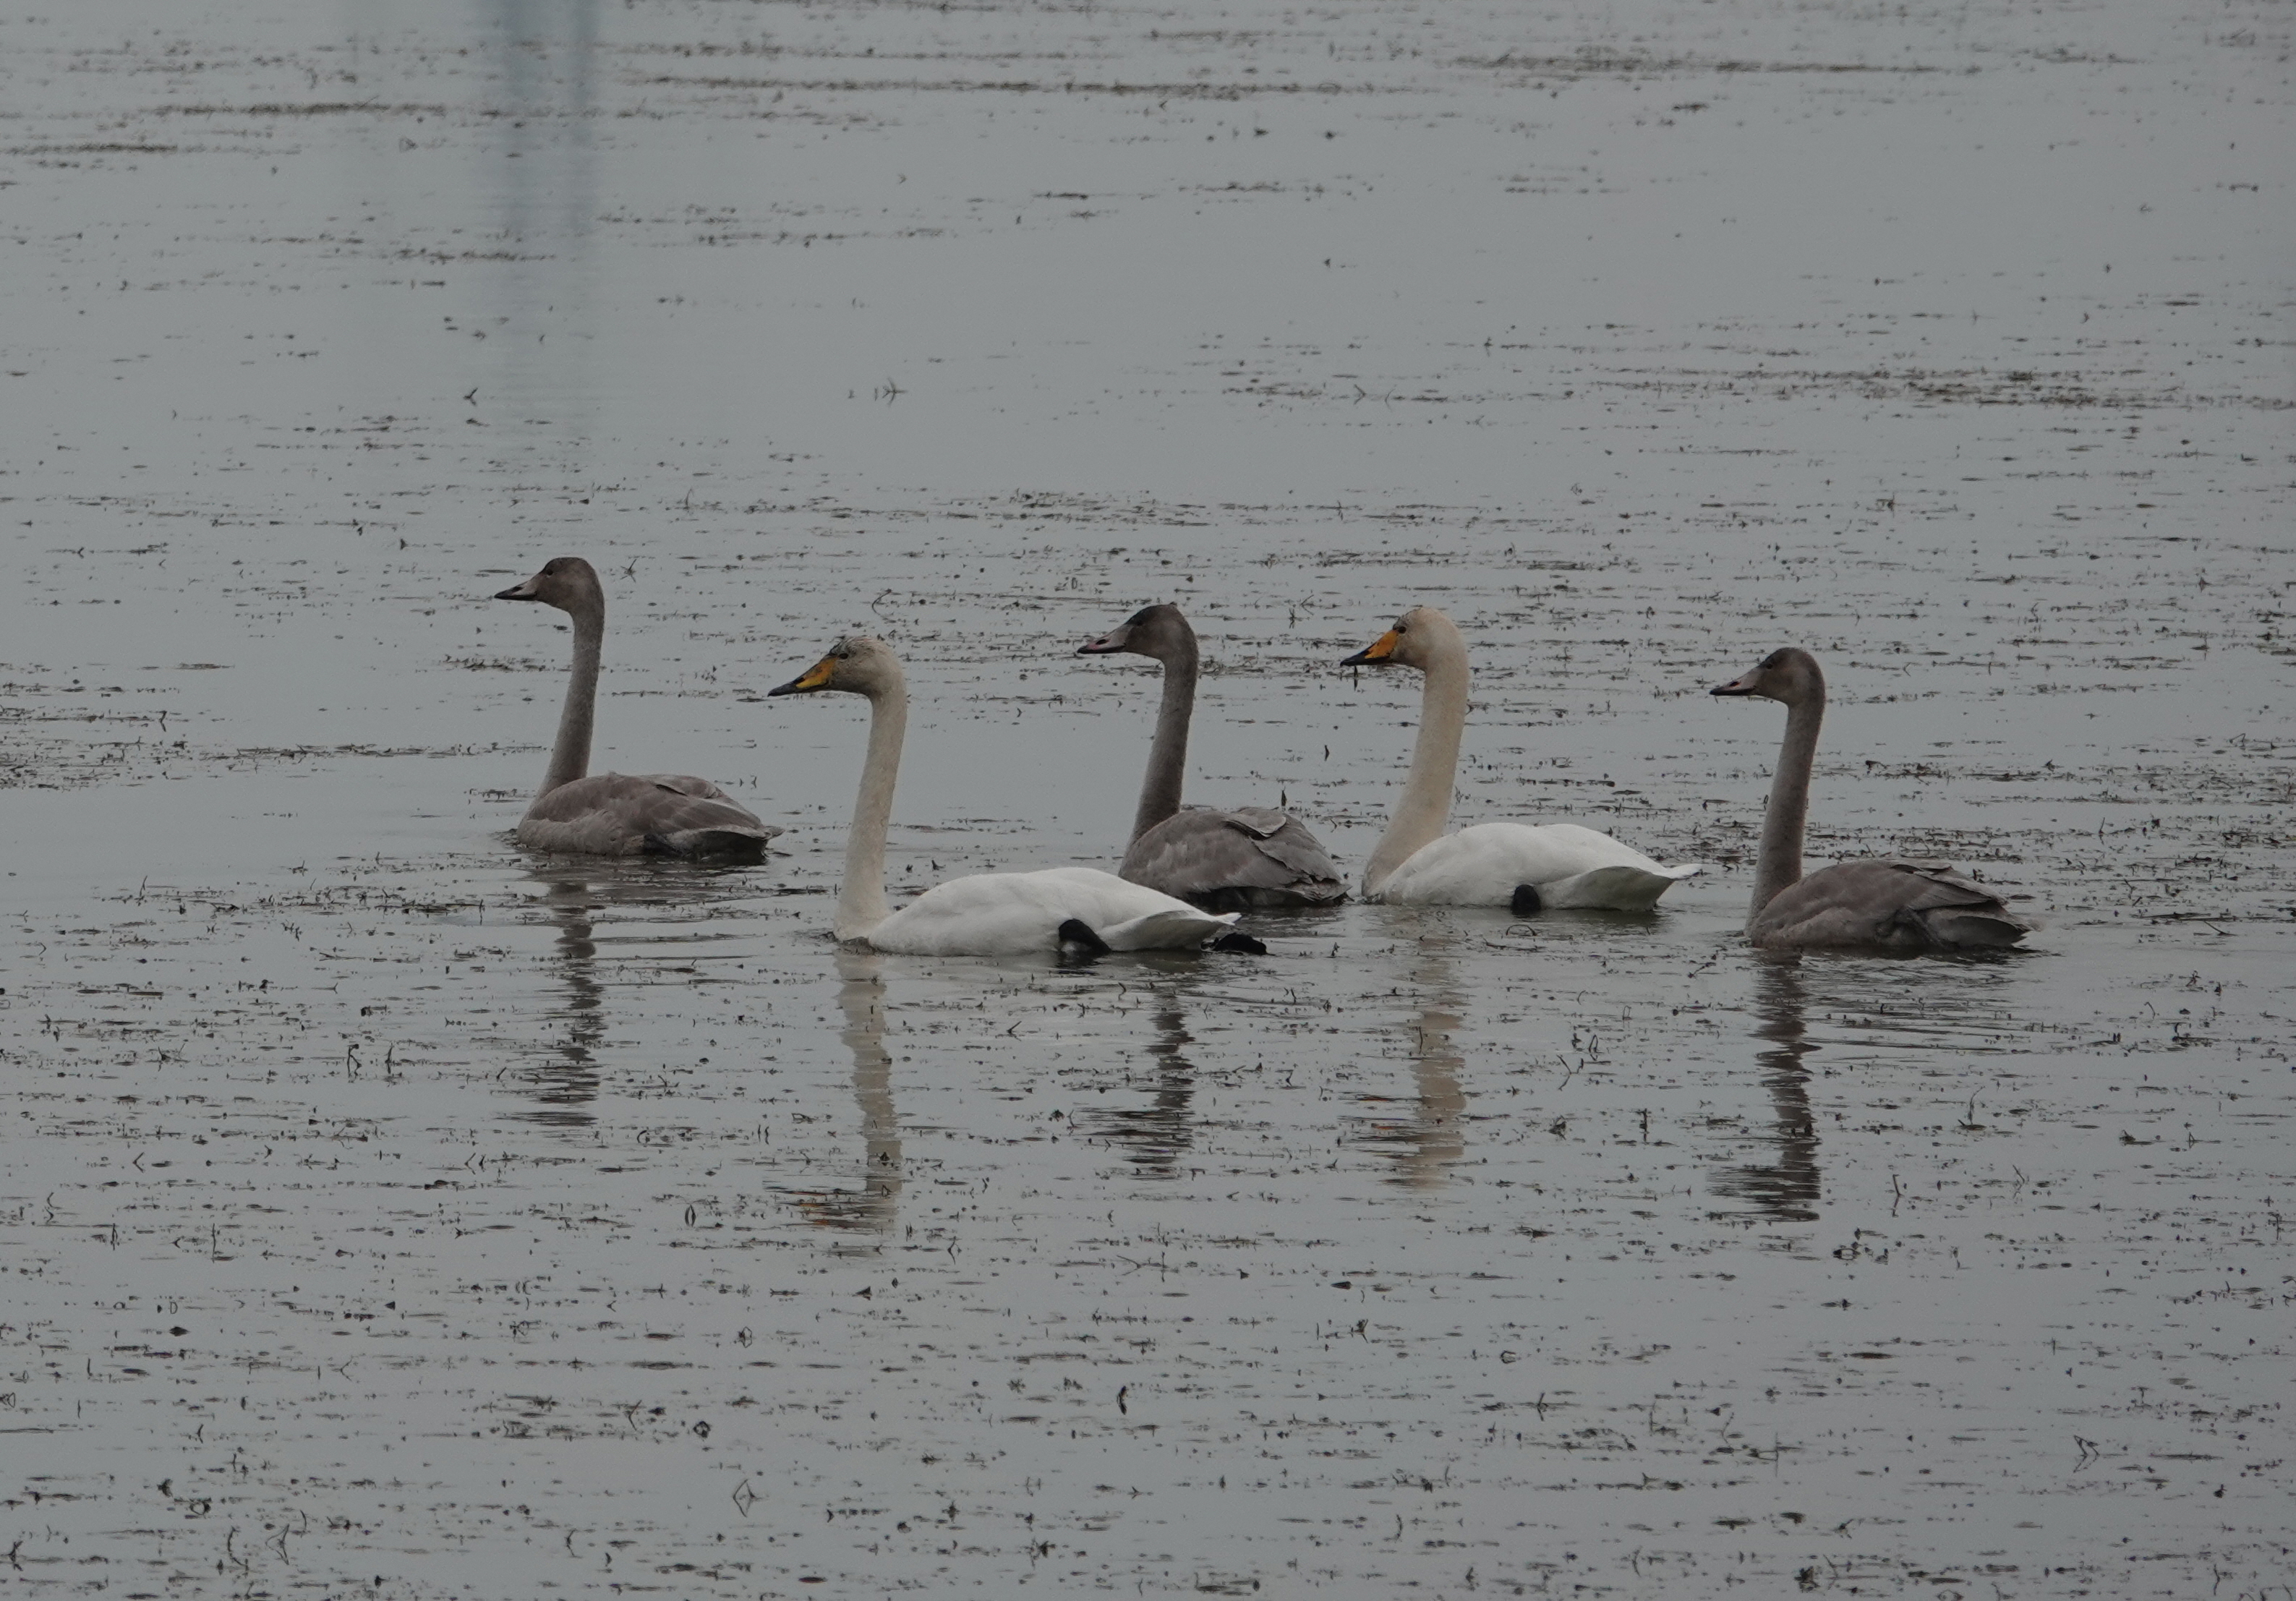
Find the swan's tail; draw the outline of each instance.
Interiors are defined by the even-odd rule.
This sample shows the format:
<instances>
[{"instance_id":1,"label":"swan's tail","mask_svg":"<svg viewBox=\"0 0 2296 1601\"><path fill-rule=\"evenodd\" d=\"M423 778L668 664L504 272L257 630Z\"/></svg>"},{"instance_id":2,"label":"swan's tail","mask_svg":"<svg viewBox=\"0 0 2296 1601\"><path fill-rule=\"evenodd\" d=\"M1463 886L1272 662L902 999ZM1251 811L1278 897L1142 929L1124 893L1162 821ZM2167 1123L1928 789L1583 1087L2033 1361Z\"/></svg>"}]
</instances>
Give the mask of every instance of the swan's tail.
<instances>
[{"instance_id":1,"label":"swan's tail","mask_svg":"<svg viewBox=\"0 0 2296 1601\"><path fill-rule=\"evenodd\" d=\"M707 858L756 861L767 855L767 842L783 830L775 825L760 824L753 827L723 826L688 829L645 835L643 844L644 854L687 858Z\"/></svg>"},{"instance_id":2,"label":"swan's tail","mask_svg":"<svg viewBox=\"0 0 2296 1601\"><path fill-rule=\"evenodd\" d=\"M1646 868L1629 865L1603 866L1536 887L1539 903L1546 908L1595 907L1639 912L1652 910L1661 895L1675 883L1703 871L1701 863Z\"/></svg>"},{"instance_id":3,"label":"swan's tail","mask_svg":"<svg viewBox=\"0 0 2296 1601\"><path fill-rule=\"evenodd\" d=\"M1198 947L1229 931L1238 919L1238 914L1212 915L1185 906L1162 909L1095 931L1110 949L1122 951L1160 948L1187 948Z\"/></svg>"},{"instance_id":4,"label":"swan's tail","mask_svg":"<svg viewBox=\"0 0 2296 1601\"><path fill-rule=\"evenodd\" d=\"M2004 911L1983 908L1957 908L1920 914L1917 919L1929 940L1944 948L2005 948L2018 945L2034 925Z\"/></svg>"}]
</instances>

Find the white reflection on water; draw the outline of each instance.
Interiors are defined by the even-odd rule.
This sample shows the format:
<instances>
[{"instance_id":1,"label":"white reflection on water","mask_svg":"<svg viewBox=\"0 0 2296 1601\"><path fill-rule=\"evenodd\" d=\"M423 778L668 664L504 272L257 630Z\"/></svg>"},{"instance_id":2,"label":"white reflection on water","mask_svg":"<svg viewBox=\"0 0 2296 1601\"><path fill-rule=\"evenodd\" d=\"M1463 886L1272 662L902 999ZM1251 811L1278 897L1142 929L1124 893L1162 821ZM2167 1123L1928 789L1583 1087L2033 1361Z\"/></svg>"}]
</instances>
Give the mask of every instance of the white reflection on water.
<instances>
[{"instance_id":1,"label":"white reflection on water","mask_svg":"<svg viewBox=\"0 0 2296 1601\"><path fill-rule=\"evenodd\" d=\"M859 1115L861 1158L856 1184L841 1189L816 1189L797 1195L796 1203L804 1217L818 1226L865 1235L885 1235L896 1223L903 1178L900 1133L892 1088L892 1059L884 1044L885 990L882 957L840 949L834 959L838 983L837 1004L845 1022L840 1037L851 1055L853 1092Z\"/></svg>"}]
</instances>

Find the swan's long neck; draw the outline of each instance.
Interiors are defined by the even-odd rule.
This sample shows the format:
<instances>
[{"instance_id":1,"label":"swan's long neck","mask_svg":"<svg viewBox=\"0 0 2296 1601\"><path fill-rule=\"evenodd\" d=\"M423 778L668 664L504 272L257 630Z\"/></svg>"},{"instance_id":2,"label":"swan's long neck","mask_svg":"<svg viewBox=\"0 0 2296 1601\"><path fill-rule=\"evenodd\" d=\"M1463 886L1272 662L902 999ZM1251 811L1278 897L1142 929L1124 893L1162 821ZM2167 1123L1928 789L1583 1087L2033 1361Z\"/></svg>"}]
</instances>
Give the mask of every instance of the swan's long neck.
<instances>
[{"instance_id":1,"label":"swan's long neck","mask_svg":"<svg viewBox=\"0 0 2296 1601\"><path fill-rule=\"evenodd\" d=\"M840 940L864 940L891 915L884 887L886 842L906 727L906 700L905 682L895 667L890 682L870 694L871 721L867 751L849 833L842 882L835 921L835 935Z\"/></svg>"},{"instance_id":2,"label":"swan's long neck","mask_svg":"<svg viewBox=\"0 0 2296 1601\"><path fill-rule=\"evenodd\" d=\"M574 643L572 669L556 740L540 793L545 794L566 784L586 776L589 763L604 620L603 599L570 612Z\"/></svg>"},{"instance_id":3,"label":"swan's long neck","mask_svg":"<svg viewBox=\"0 0 2296 1601\"><path fill-rule=\"evenodd\" d=\"M1183 792L1188 738L1199 672L1199 651L1192 635L1169 655L1162 657L1163 673L1160 707L1131 836L1134 841L1178 811Z\"/></svg>"},{"instance_id":4,"label":"swan's long neck","mask_svg":"<svg viewBox=\"0 0 2296 1601\"><path fill-rule=\"evenodd\" d=\"M1390 824L1365 870L1365 892L1375 895L1388 877L1417 850L1443 833L1448 817L1460 744L1468 710L1471 676L1464 644L1455 636L1431 652L1424 669L1422 718L1408 780Z\"/></svg>"},{"instance_id":5,"label":"swan's long neck","mask_svg":"<svg viewBox=\"0 0 2296 1601\"><path fill-rule=\"evenodd\" d=\"M1810 784L1824 702L1823 691L1790 702L1786 728L1767 804L1758 859L1749 924L1772 899L1803 877L1802 853Z\"/></svg>"}]
</instances>

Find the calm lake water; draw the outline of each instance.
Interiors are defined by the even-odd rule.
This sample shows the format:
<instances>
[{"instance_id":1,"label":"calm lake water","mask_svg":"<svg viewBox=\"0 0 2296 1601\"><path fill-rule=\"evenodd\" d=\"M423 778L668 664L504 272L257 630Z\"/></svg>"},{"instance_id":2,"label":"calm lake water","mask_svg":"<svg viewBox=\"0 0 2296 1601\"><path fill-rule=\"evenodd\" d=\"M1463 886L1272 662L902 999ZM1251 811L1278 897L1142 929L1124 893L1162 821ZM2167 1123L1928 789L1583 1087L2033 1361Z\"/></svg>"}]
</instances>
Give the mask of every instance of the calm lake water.
<instances>
[{"instance_id":1,"label":"calm lake water","mask_svg":"<svg viewBox=\"0 0 2296 1601\"><path fill-rule=\"evenodd\" d=\"M2291 1586L2292 997L2296 17L2268 1L1042 5L79 4L0 19L1 435L0 863L0 1552L27 1596L467 1597L956 1594L2244 1596ZM1358 870L1401 784L1417 681L1334 666L1414 603L1459 620L1478 672L1455 819L1581 820L1708 871L1646 918L1376 907L1252 920L1267 956L1114 959L1086 967L841 955L824 935L864 731L861 706L761 698L855 626L896 644L917 697L891 849L895 881L1119 857L1154 710L1150 669L1068 654L1144 603L1175 599L1205 639L1193 795L1294 807ZM1737 938L1780 712L1704 694L1783 644L1816 651L1834 689L1814 796L1812 853L1951 856L2045 925L2006 960L1759 959ZM508 836L545 760L569 650L558 617L485 598L555 554L593 559L611 600L598 766L703 772L790 830L754 869L531 859Z\"/></svg>"}]
</instances>

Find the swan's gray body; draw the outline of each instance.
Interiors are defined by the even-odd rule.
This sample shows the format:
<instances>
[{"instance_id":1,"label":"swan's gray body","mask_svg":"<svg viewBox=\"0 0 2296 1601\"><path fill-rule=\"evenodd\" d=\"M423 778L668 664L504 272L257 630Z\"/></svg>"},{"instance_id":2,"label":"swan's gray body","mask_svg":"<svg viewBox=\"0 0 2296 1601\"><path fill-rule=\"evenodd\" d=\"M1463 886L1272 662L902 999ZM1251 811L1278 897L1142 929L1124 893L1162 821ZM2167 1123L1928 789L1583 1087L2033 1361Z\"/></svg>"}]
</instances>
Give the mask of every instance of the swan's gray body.
<instances>
[{"instance_id":1,"label":"swan's gray body","mask_svg":"<svg viewBox=\"0 0 2296 1601\"><path fill-rule=\"evenodd\" d=\"M1808 653L1791 648L1775 652L1754 669L1711 691L1716 696L1751 696L1778 700L1788 707L1787 727L1766 813L1747 933L1751 944L1771 949L1845 948L1912 953L2002 948L2016 945L2030 929L1994 893L1956 873L1950 864L1898 858L1851 860L1802 875L1802 854L1810 777L1826 696L1822 671Z\"/></svg>"},{"instance_id":2,"label":"swan's gray body","mask_svg":"<svg viewBox=\"0 0 2296 1601\"><path fill-rule=\"evenodd\" d=\"M1119 876L1180 899L1224 909L1322 906L1344 899L1345 881L1320 842L1298 820L1279 809L1182 807L1187 742L1199 671L1197 636L1177 608L1167 603L1145 607L1117 628L1079 647L1078 654L1137 653L1160 661L1163 676L1162 702L1129 844Z\"/></svg>"},{"instance_id":3,"label":"swan's gray body","mask_svg":"<svg viewBox=\"0 0 2296 1601\"><path fill-rule=\"evenodd\" d=\"M604 619L603 590L591 564L578 557L550 560L533 578L496 595L496 599L538 602L568 612L575 638L572 672L555 744L543 784L516 830L519 842L533 850L611 856L665 855L758 859L780 828L764 823L706 779L685 775L587 775Z\"/></svg>"}]
</instances>

